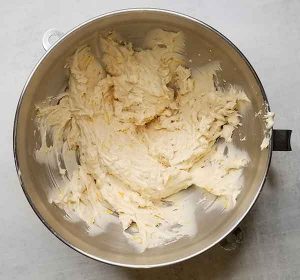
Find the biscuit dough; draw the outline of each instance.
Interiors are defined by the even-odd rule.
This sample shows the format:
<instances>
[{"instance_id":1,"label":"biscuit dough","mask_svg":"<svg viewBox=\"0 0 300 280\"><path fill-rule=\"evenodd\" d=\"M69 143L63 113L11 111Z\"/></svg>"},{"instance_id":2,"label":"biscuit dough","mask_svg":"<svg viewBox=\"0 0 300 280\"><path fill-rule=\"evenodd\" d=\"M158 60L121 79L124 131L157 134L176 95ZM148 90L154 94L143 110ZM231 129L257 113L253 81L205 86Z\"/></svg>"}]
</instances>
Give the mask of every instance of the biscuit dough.
<instances>
[{"instance_id":1,"label":"biscuit dough","mask_svg":"<svg viewBox=\"0 0 300 280\"><path fill-rule=\"evenodd\" d=\"M265 125L266 127L264 133L265 136L264 137L260 147L261 149L262 150L268 147L269 146L272 133L272 129L274 124L274 120L275 114L274 112L268 112L263 116L264 122L265 120Z\"/></svg>"},{"instance_id":2,"label":"biscuit dough","mask_svg":"<svg viewBox=\"0 0 300 280\"><path fill-rule=\"evenodd\" d=\"M242 171L249 161L248 153L238 150L231 142L232 133L240 124L239 107L250 100L243 91L234 86L224 89L215 88L215 73L221 70L219 63L213 62L193 71L185 66L184 47L184 35L180 32L167 32L157 28L147 33L142 49L135 49L131 43L122 40L119 35L113 32L100 38L101 58L96 57L89 46L79 47L67 63L70 75L67 89L62 94L45 101L37 106L37 123L41 138L41 147L35 152L38 161L58 167L63 179L63 184L52 189L49 193L49 201L64 209L69 218L85 221L91 231L104 230L107 224L113 220L121 223L125 237L141 251L172 242L184 236L192 236L197 231L194 217L195 201L191 203L183 191L192 186L203 189L221 199L227 208L233 207L243 185Z\"/></svg>"}]
</instances>

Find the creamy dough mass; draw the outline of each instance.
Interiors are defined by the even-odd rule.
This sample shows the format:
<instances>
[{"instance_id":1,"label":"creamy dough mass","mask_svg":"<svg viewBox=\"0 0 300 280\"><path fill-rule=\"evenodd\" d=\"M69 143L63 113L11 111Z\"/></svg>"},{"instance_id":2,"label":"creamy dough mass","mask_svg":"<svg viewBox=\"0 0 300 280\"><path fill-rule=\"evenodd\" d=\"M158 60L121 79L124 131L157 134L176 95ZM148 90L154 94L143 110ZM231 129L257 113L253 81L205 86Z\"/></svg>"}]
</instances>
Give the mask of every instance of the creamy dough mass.
<instances>
[{"instance_id":1,"label":"creamy dough mass","mask_svg":"<svg viewBox=\"0 0 300 280\"><path fill-rule=\"evenodd\" d=\"M149 31L145 38L143 48L135 49L131 43L122 40L119 35L113 32L106 36L100 38L101 58L96 58L89 46L81 46L70 59L67 64L70 74L68 86L65 92L37 106L37 122L41 137L41 147L36 152L36 159L45 163L56 162L65 183L50 191L49 200L65 210L69 217L85 221L91 231L99 229L103 230L112 219L118 219L128 240L142 250L175 241L184 236L190 236L197 233L193 213L196 206L181 193L191 186L203 189L221 199L227 208L233 207L243 184L242 171L249 161L247 153L234 147L231 141L232 131L240 125L239 109L242 102L250 102L244 92L233 86L226 89L215 88L216 71L220 71L220 65L214 62L193 71L185 66L184 47L184 35L180 32L167 32L160 29Z\"/></svg>"}]
</instances>

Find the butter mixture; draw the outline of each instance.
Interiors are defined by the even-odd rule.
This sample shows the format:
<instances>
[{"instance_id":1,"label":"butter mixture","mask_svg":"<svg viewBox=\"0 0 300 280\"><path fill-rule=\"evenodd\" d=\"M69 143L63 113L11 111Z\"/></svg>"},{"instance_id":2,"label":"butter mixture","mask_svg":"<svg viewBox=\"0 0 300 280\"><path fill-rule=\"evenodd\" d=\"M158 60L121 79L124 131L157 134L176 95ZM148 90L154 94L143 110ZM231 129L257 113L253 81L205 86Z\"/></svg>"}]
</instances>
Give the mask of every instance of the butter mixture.
<instances>
[{"instance_id":1,"label":"butter mixture","mask_svg":"<svg viewBox=\"0 0 300 280\"><path fill-rule=\"evenodd\" d=\"M263 116L264 122L265 120L265 125L266 127L264 133L264 137L260 147L261 149L262 150L268 147L269 146L272 133L272 129L274 124L274 116L275 116L274 112L268 112Z\"/></svg>"},{"instance_id":2,"label":"butter mixture","mask_svg":"<svg viewBox=\"0 0 300 280\"><path fill-rule=\"evenodd\" d=\"M242 171L249 161L247 153L236 148L231 142L233 130L240 125L240 105L250 101L243 91L232 85L225 90L215 86L216 73L221 70L218 62L212 62L193 71L186 67L184 52L184 35L180 32L168 32L157 28L146 35L142 48L134 48L132 43L124 41L119 35L113 32L98 39L102 56L97 58L88 45L79 48L66 64L70 74L67 90L37 106L37 122L41 137L41 147L35 152L38 161L56 166L61 174L63 183L49 191L49 201L64 210L72 220L83 220L88 226L90 232L102 232L110 222L120 223L129 242L137 247L140 251L172 242L186 236L193 236L197 231L194 214L197 202L190 197L187 189L192 186L206 191L220 199L226 208L233 207L243 185Z\"/></svg>"}]
</instances>

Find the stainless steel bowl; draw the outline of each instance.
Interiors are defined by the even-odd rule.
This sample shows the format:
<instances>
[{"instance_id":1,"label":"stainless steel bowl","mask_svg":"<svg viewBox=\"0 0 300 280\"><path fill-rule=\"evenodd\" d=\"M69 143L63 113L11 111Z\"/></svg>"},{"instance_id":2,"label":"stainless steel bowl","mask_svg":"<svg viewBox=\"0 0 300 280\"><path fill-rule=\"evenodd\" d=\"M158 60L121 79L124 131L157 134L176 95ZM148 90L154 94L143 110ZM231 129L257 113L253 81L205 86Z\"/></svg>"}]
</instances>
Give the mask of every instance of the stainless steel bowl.
<instances>
[{"instance_id":1,"label":"stainless steel bowl","mask_svg":"<svg viewBox=\"0 0 300 280\"><path fill-rule=\"evenodd\" d=\"M14 150L16 167L24 193L35 212L52 233L69 246L91 258L111 264L130 267L155 267L174 263L184 260L201 253L213 246L225 237L239 224L254 203L260 192L267 174L272 152L272 143L268 149L261 151L260 146L263 136L265 125L261 116L254 118L254 113L260 110L265 111L264 104L268 104L264 90L255 72L249 63L239 50L224 36L209 26L193 18L170 11L151 9L131 9L106 14L95 18L80 25L62 37L47 52L33 70L25 86L19 101L15 118L14 135ZM237 84L244 89L252 103L252 107L247 111L237 134L241 133L246 136L247 141L242 142L236 141L237 146L247 150L251 158L251 163L245 170L245 185L234 209L222 214L212 211L208 213L199 210L197 214L198 234L193 238L187 238L166 246L148 250L141 254L136 253L127 243L119 228L112 226L107 233L94 237L88 235L83 223L71 223L64 219L62 210L48 203L46 195L47 189L53 185L54 178L50 176L49 168L36 162L33 155L36 144L34 136L34 105L49 96L56 95L65 83L67 78L64 68L66 58L70 56L78 46L84 42L93 44L97 38L97 32L108 30L116 30L129 40L139 45L146 31L156 27L172 31L182 30L186 37L186 54L192 61L191 66L196 66L204 64L211 60L220 60L223 70L219 78L233 84ZM48 40L44 40L44 46L49 46ZM53 33L49 32L46 39Z\"/></svg>"}]
</instances>

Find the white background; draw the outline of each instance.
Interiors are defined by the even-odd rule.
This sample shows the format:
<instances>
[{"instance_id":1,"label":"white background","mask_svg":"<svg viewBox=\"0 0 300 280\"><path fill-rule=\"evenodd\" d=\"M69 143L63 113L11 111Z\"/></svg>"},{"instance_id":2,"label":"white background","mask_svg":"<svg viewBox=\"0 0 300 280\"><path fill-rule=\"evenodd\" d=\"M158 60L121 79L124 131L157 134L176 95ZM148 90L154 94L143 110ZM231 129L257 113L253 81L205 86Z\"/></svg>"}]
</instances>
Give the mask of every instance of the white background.
<instances>
[{"instance_id":1,"label":"white background","mask_svg":"<svg viewBox=\"0 0 300 280\"><path fill-rule=\"evenodd\" d=\"M1 1L0 8L0 124L0 279L73 279L146 279L300 279L300 172L299 125L300 109L300 0L293 0L241 0L179 1L175 0L143 1L101 1L61 1L55 0L37 1ZM238 250L231 252L224 251L218 246L199 256L180 264L165 268L146 270L136 270L115 267L96 262L77 253L62 243L51 234L33 213L19 185L14 166L12 147L12 132L15 109L23 86L32 69L44 52L41 43L42 34L48 29L53 27L65 32L87 19L108 11L131 7L153 7L170 9L196 17L213 26L234 42L252 63L263 83L271 105L271 109L276 112L275 127L293 129L292 152L274 152L270 172L261 196L250 213L242 223L241 227L245 232L245 241Z\"/></svg>"}]
</instances>

